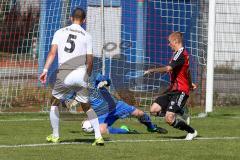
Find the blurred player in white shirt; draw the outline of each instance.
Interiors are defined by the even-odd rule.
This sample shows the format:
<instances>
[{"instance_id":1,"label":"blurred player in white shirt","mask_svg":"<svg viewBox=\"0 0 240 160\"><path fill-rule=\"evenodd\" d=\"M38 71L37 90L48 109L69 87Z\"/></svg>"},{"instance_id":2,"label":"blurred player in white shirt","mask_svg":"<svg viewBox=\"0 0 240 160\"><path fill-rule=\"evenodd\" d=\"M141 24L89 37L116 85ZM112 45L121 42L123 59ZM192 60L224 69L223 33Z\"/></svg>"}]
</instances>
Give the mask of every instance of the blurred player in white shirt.
<instances>
[{"instance_id":1,"label":"blurred player in white shirt","mask_svg":"<svg viewBox=\"0 0 240 160\"><path fill-rule=\"evenodd\" d=\"M59 112L58 107L63 99L72 92L77 92L76 100L81 103L82 108L87 115L89 120L93 127L95 132L95 140L93 145L104 145L104 141L101 135L99 128L99 124L97 116L93 109L90 107L89 100L89 96L87 87L88 79L91 74L93 66L92 43L92 39L91 35L84 30L80 25L84 23L86 15L84 10L78 7L77 6L72 13L71 17L72 25L62 28L55 32L52 42L52 45L48 55L44 69L40 77L40 81L45 84L47 80L47 73L57 53L58 55L58 71L56 81L53 88L51 101L50 120L53 131L53 134L49 135L46 139L50 142L60 142L59 133Z\"/></svg>"}]
</instances>

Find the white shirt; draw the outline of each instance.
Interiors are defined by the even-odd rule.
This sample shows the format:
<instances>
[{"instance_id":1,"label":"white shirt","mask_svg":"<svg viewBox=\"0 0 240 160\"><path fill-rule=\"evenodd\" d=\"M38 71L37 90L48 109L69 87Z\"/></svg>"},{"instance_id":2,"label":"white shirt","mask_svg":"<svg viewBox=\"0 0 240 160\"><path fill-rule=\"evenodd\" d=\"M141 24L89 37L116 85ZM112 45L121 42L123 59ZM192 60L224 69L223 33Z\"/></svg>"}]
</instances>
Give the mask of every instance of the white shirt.
<instances>
[{"instance_id":1,"label":"white shirt","mask_svg":"<svg viewBox=\"0 0 240 160\"><path fill-rule=\"evenodd\" d=\"M58 60L59 66L64 63L71 59L81 56L85 57L84 55L88 54L92 54L92 39L91 35L84 30L80 25L76 24L73 24L67 27L63 28L62 28L56 31L53 38L52 43L52 45L55 44L58 46Z\"/></svg>"}]
</instances>

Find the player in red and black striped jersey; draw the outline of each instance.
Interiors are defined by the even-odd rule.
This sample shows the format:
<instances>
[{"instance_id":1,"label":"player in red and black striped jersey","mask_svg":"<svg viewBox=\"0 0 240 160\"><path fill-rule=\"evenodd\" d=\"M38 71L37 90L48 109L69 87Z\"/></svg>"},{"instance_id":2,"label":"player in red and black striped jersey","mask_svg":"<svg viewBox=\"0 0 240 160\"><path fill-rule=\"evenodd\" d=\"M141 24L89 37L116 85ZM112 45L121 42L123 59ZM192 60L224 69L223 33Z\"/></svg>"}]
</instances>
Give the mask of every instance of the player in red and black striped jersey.
<instances>
[{"instance_id":1,"label":"player in red and black striped jersey","mask_svg":"<svg viewBox=\"0 0 240 160\"><path fill-rule=\"evenodd\" d=\"M150 113L156 116L161 114L165 114L165 119L167 123L175 128L182 130L189 132L188 133L185 139L187 140L191 140L197 136L197 131L183 121L176 118L176 114L181 112L189 96L190 89L195 89L196 85L192 83L191 76L189 68L189 56L187 50L183 46L183 36L181 32L174 32L169 35L168 41L169 39L169 45L173 51L173 56L170 61L168 65L164 67L150 69L144 72L145 74L149 74L153 72L158 72L162 73L167 72L170 74L170 79L171 81L168 90L158 97L154 102L150 108Z\"/></svg>"}]
</instances>

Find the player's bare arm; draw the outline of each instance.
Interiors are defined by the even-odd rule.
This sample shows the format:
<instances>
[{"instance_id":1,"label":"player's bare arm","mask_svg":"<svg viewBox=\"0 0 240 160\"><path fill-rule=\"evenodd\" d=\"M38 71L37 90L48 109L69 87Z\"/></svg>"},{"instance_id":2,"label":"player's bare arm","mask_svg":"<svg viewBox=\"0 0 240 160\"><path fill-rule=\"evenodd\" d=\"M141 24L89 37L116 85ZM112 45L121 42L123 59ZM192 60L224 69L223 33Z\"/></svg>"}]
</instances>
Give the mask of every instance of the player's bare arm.
<instances>
[{"instance_id":1,"label":"player's bare arm","mask_svg":"<svg viewBox=\"0 0 240 160\"><path fill-rule=\"evenodd\" d=\"M172 71L173 68L172 67L168 65L169 66L165 66L163 67L150 69L144 72L144 74L149 74L154 72L158 72L163 73Z\"/></svg>"},{"instance_id":2,"label":"player's bare arm","mask_svg":"<svg viewBox=\"0 0 240 160\"><path fill-rule=\"evenodd\" d=\"M93 55L91 54L87 54L87 61L86 59L87 67L87 72L88 76L92 76L91 75L93 68Z\"/></svg>"},{"instance_id":3,"label":"player's bare arm","mask_svg":"<svg viewBox=\"0 0 240 160\"><path fill-rule=\"evenodd\" d=\"M192 90L195 90L197 87L198 86L194 83L192 83Z\"/></svg>"},{"instance_id":4,"label":"player's bare arm","mask_svg":"<svg viewBox=\"0 0 240 160\"><path fill-rule=\"evenodd\" d=\"M192 77L189 69L188 73L189 81L189 85L191 89L191 90L195 90L197 87L197 85L196 84L192 82Z\"/></svg>"},{"instance_id":5,"label":"player's bare arm","mask_svg":"<svg viewBox=\"0 0 240 160\"><path fill-rule=\"evenodd\" d=\"M48 69L49 69L52 63L53 62L57 52L57 45L52 45L50 50L45 64L44 69L41 75L40 74L40 79L41 83L44 83L42 84L46 83Z\"/></svg>"}]
</instances>

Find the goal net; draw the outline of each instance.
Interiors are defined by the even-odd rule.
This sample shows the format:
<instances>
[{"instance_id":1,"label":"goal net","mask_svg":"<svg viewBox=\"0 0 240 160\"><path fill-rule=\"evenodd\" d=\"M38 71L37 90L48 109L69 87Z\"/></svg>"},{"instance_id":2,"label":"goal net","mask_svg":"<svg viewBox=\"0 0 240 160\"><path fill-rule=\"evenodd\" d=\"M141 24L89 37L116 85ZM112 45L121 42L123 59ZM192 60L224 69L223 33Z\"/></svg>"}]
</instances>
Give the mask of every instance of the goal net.
<instances>
[{"instance_id":1,"label":"goal net","mask_svg":"<svg viewBox=\"0 0 240 160\"><path fill-rule=\"evenodd\" d=\"M18 0L14 1L6 0L2 0L0 7L0 81L0 103L1 111L45 111L47 106L49 106L48 99L51 94L51 87L42 87L38 79L39 75L42 71L50 46L53 35L55 31L70 24L70 14L75 6L80 6L87 11L87 19L86 23L83 27L92 35L93 39L94 63L94 69L93 76L101 72L111 77L113 83L111 90L121 92L128 102L148 110L149 106L158 95L166 88L169 83L169 76L166 74L160 74L156 73L148 76L142 76L142 72L149 68L164 66L168 64L171 57L172 53L168 45L168 35L174 31L179 31L184 34L185 46L190 54L190 63L193 82L198 85L198 89L191 93L188 105L193 107L198 106L204 107L205 103L206 83L206 66L208 35L208 0L137 0L133 1L123 0L62 0L43 1L39 0ZM238 26L237 16L238 12L236 8L240 3L233 0L228 2L221 0L217 0L216 15L216 33L215 58L217 61L215 67L221 71L215 78L218 78L217 89L223 87L227 88L232 85L220 80L225 75L222 75L222 69L235 60L232 70L236 74L238 68L236 58L230 58L227 63L225 57L229 51L237 56L237 51L232 44L237 44ZM55 61L50 70L50 76L57 69L57 61ZM227 53L224 47L223 43L228 43ZM228 13L235 16L231 17L232 21L227 17ZM53 81L54 77L50 77L49 81ZM216 56L223 58L218 60ZM228 77L232 77L236 76L233 74ZM228 9L224 8L226 4Z\"/></svg>"},{"instance_id":2,"label":"goal net","mask_svg":"<svg viewBox=\"0 0 240 160\"><path fill-rule=\"evenodd\" d=\"M215 39L214 72L214 106L234 106L240 104L239 92L240 88L239 84L240 82L240 77L239 75L240 71L240 53L238 45L240 41L239 35L240 33L240 15L239 17L240 12L238 9L240 6L240 1L234 0L216 0L216 6Z\"/></svg>"}]
</instances>

